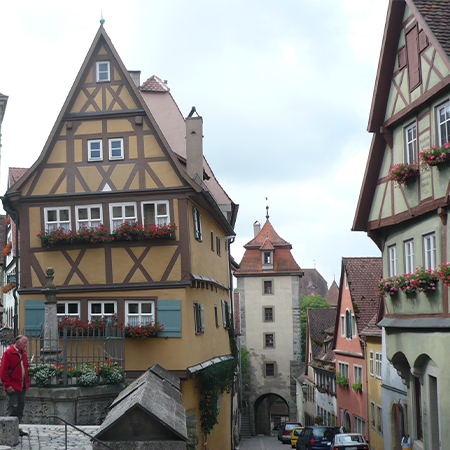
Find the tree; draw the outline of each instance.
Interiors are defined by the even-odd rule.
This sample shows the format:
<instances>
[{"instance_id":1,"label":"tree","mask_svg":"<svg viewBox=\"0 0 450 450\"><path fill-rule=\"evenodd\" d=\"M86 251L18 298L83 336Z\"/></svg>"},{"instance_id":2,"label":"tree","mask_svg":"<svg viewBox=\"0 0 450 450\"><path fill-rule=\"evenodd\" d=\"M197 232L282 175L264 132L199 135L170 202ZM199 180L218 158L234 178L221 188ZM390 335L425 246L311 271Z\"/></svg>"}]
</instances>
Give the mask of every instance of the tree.
<instances>
[{"instance_id":1,"label":"tree","mask_svg":"<svg viewBox=\"0 0 450 450\"><path fill-rule=\"evenodd\" d=\"M306 296L301 294L300 299L301 323L301 338L302 358L303 362L305 361L306 341L306 333L307 311L308 308L329 308L330 305L325 299L318 295L310 295Z\"/></svg>"}]
</instances>

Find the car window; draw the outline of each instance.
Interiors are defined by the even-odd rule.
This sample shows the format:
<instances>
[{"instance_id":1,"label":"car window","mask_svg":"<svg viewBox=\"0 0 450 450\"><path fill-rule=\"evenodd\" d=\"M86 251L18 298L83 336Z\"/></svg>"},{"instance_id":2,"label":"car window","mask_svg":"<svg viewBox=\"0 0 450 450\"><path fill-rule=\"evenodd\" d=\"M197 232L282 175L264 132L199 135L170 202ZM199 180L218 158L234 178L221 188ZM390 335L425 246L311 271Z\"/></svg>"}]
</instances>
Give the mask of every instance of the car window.
<instances>
[{"instance_id":1,"label":"car window","mask_svg":"<svg viewBox=\"0 0 450 450\"><path fill-rule=\"evenodd\" d=\"M326 429L324 433L324 436L327 437L334 437L336 433L335 432L333 429Z\"/></svg>"},{"instance_id":2,"label":"car window","mask_svg":"<svg viewBox=\"0 0 450 450\"><path fill-rule=\"evenodd\" d=\"M298 424L296 423L294 424L286 424L285 429L286 430L291 430L291 431L295 428L301 425Z\"/></svg>"},{"instance_id":3,"label":"car window","mask_svg":"<svg viewBox=\"0 0 450 450\"><path fill-rule=\"evenodd\" d=\"M327 429L316 427L313 432L314 436L319 437L323 437L326 430Z\"/></svg>"}]
</instances>

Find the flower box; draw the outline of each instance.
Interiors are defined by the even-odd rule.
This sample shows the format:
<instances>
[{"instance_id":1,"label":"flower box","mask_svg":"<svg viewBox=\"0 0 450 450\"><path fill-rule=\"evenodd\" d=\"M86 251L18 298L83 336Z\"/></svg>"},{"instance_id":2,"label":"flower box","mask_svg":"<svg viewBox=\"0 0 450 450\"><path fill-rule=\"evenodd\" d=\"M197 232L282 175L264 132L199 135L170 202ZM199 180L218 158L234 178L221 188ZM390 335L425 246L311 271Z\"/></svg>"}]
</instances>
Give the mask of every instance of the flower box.
<instances>
[{"instance_id":1,"label":"flower box","mask_svg":"<svg viewBox=\"0 0 450 450\"><path fill-rule=\"evenodd\" d=\"M438 166L450 160L450 142L448 142L439 147L433 146L428 149L423 149L419 154L419 158L425 170L426 170L430 167Z\"/></svg>"},{"instance_id":2,"label":"flower box","mask_svg":"<svg viewBox=\"0 0 450 450\"><path fill-rule=\"evenodd\" d=\"M390 169L388 176L388 179L394 181L399 185L404 184L408 180L413 178L418 175L419 171L419 167L417 163L410 164L406 163L399 163Z\"/></svg>"},{"instance_id":3,"label":"flower box","mask_svg":"<svg viewBox=\"0 0 450 450\"><path fill-rule=\"evenodd\" d=\"M107 234L107 230L101 223L98 227L92 228L81 228L78 230L66 230L62 228L57 228L50 230L40 231L37 236L41 239L41 243L43 247L52 247L56 245L64 245L76 243L96 243L109 241Z\"/></svg>"},{"instance_id":4,"label":"flower box","mask_svg":"<svg viewBox=\"0 0 450 450\"><path fill-rule=\"evenodd\" d=\"M403 274L383 279L377 283L377 290L380 297L386 294L392 296L401 291L407 294L416 294L420 292L432 292L436 290L436 285L441 277L438 275L439 269L433 270L429 269L425 270L423 267L419 267L412 273Z\"/></svg>"},{"instance_id":5,"label":"flower box","mask_svg":"<svg viewBox=\"0 0 450 450\"><path fill-rule=\"evenodd\" d=\"M12 243L10 240L6 245L2 252L4 256L6 256L10 255L12 247Z\"/></svg>"}]
</instances>

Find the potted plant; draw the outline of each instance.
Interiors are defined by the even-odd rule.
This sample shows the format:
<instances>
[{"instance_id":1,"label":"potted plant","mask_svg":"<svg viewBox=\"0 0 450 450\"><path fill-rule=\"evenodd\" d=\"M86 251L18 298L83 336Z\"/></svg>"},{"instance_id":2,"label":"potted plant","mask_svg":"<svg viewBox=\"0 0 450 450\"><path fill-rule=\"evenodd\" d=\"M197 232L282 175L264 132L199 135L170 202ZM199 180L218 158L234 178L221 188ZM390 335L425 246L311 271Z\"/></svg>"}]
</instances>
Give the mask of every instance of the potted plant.
<instances>
[{"instance_id":1,"label":"potted plant","mask_svg":"<svg viewBox=\"0 0 450 450\"><path fill-rule=\"evenodd\" d=\"M2 252L4 256L8 256L11 252L12 247L12 243L10 240L6 245Z\"/></svg>"},{"instance_id":2,"label":"potted plant","mask_svg":"<svg viewBox=\"0 0 450 450\"><path fill-rule=\"evenodd\" d=\"M167 239L174 238L174 233L177 228L176 223L171 223L167 224L166 223L159 225L152 225L145 227L143 227L142 231L142 235L143 239L153 240L154 239Z\"/></svg>"},{"instance_id":3,"label":"potted plant","mask_svg":"<svg viewBox=\"0 0 450 450\"><path fill-rule=\"evenodd\" d=\"M388 176L388 179L394 181L399 185L403 184L409 179L416 176L419 171L419 167L417 163L407 164L409 163L399 163L390 169Z\"/></svg>"},{"instance_id":4,"label":"potted plant","mask_svg":"<svg viewBox=\"0 0 450 450\"><path fill-rule=\"evenodd\" d=\"M342 387L348 387L349 385L349 379L344 376L343 376L338 372L336 375L336 384L340 385Z\"/></svg>"},{"instance_id":5,"label":"potted plant","mask_svg":"<svg viewBox=\"0 0 450 450\"><path fill-rule=\"evenodd\" d=\"M352 383L352 388L355 392L359 393L362 393L362 385L361 380L358 379L353 385Z\"/></svg>"},{"instance_id":6,"label":"potted plant","mask_svg":"<svg viewBox=\"0 0 450 450\"><path fill-rule=\"evenodd\" d=\"M318 415L314 417L314 423L319 426L323 425L324 421L323 417Z\"/></svg>"},{"instance_id":7,"label":"potted plant","mask_svg":"<svg viewBox=\"0 0 450 450\"><path fill-rule=\"evenodd\" d=\"M437 269L435 270L435 274L442 282L444 284L448 286L450 285L450 263L446 262L439 265Z\"/></svg>"},{"instance_id":8,"label":"potted plant","mask_svg":"<svg viewBox=\"0 0 450 450\"><path fill-rule=\"evenodd\" d=\"M142 225L141 225L136 222L130 222L126 221L114 230L110 235L110 241L121 240L138 240L139 236L143 229Z\"/></svg>"},{"instance_id":9,"label":"potted plant","mask_svg":"<svg viewBox=\"0 0 450 450\"><path fill-rule=\"evenodd\" d=\"M432 269L425 269L422 267L418 267L414 273L404 274L404 286L400 289L404 292L408 294L415 293L431 291L436 291L436 285L439 279Z\"/></svg>"}]
</instances>

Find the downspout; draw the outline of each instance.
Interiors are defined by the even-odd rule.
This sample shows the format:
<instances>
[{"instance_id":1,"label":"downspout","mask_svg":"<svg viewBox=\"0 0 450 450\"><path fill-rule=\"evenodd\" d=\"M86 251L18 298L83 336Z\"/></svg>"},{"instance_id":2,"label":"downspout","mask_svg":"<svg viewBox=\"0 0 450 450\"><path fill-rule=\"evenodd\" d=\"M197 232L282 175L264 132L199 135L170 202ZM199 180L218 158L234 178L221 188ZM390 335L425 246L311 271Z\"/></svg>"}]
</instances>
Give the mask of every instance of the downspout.
<instances>
[{"instance_id":1,"label":"downspout","mask_svg":"<svg viewBox=\"0 0 450 450\"><path fill-rule=\"evenodd\" d=\"M15 224L15 237L14 256L13 261L15 264L16 277L16 281L15 286L13 290L14 304L14 315L13 319L14 333L14 337L17 337L18 333L18 300L17 295L19 280L19 214L14 210L11 207L8 203L8 197L0 197L2 202L4 210L8 213Z\"/></svg>"}]
</instances>

